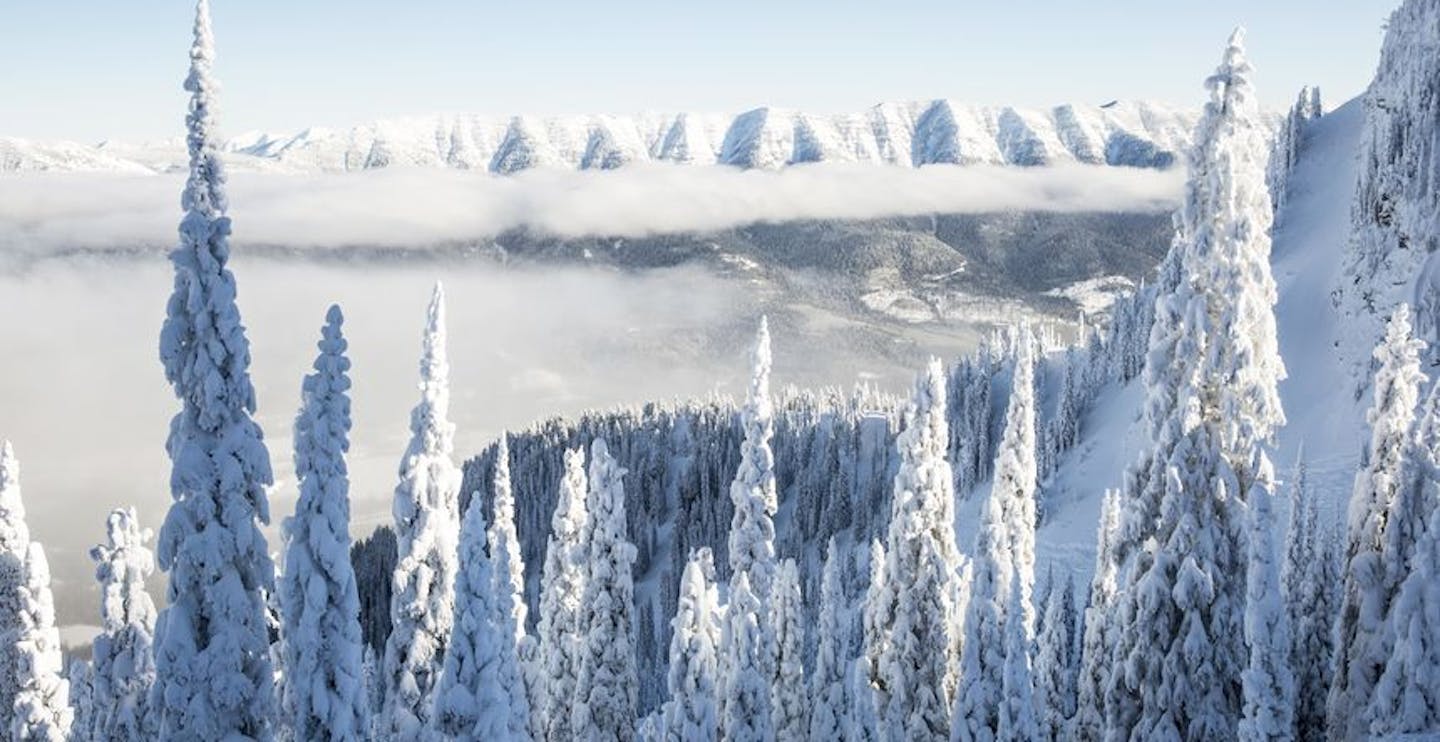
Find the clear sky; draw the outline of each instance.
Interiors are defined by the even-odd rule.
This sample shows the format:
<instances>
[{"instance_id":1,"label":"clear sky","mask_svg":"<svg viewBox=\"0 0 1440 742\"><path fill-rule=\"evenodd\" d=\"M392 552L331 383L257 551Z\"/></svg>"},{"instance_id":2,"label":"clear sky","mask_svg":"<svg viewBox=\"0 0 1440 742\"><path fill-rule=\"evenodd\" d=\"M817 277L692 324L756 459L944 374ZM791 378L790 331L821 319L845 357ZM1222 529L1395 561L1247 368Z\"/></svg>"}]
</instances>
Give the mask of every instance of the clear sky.
<instances>
[{"instance_id":1,"label":"clear sky","mask_svg":"<svg viewBox=\"0 0 1440 742\"><path fill-rule=\"evenodd\" d=\"M1214 0L1184 3L1150 0L733 0L505 0L213 0L218 48L217 74L224 86L222 125L228 135L254 129L288 131L312 125L343 126L381 117L446 111L496 114L665 111L738 111L765 104L824 111L858 110L882 100L948 97L975 103L1033 105L1143 98L1197 105L1201 81L1218 60L1224 40L1235 23L1245 24L1263 103L1285 106L1303 83L1320 84L1332 105L1361 92L1373 73L1386 17L1399 0ZM182 130L184 76L192 0L0 0L0 135L87 141L175 136Z\"/></svg>"}]
</instances>

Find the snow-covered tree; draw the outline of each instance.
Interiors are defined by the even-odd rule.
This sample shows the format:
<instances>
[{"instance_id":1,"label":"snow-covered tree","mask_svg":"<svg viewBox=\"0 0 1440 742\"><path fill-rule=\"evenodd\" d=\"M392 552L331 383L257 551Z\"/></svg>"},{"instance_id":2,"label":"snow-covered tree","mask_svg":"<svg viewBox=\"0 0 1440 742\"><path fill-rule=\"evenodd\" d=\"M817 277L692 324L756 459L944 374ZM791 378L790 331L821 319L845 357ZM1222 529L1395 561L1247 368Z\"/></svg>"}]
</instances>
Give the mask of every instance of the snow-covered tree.
<instances>
[{"instance_id":1,"label":"snow-covered tree","mask_svg":"<svg viewBox=\"0 0 1440 742\"><path fill-rule=\"evenodd\" d=\"M274 570L260 527L270 521L267 489L274 481L260 426L254 421L255 393L249 374L250 349L236 301L236 280L228 268L230 223L214 110L216 85L210 76L215 53L207 0L198 1L186 88L191 93L187 123L189 173L183 192L179 244L171 253L175 281L160 338L159 355L182 410L172 419L166 447L173 465L170 480L172 503L157 541L158 566L169 574L168 603L156 626L157 681L152 691L152 708L159 716L161 737L219 739L235 736L268 739L274 719L273 678L264 596L273 592Z\"/></svg>"},{"instance_id":2,"label":"snow-covered tree","mask_svg":"<svg viewBox=\"0 0 1440 742\"><path fill-rule=\"evenodd\" d=\"M1440 508L1433 508L1427 527L1416 546L1410 569L1394 601L1390 622L1394 636L1394 645L1386 666L1376 684L1368 716L1371 720L1370 732L1376 736L1412 734L1417 735L1440 733Z\"/></svg>"},{"instance_id":3,"label":"snow-covered tree","mask_svg":"<svg viewBox=\"0 0 1440 742\"><path fill-rule=\"evenodd\" d=\"M1243 714L1239 727L1239 739L1247 742L1260 741L1270 742L1295 739L1295 684L1289 661L1290 639L1289 621L1281 591L1281 580L1273 534L1277 527L1272 505L1273 494L1266 488L1258 485L1250 494L1249 564L1247 570L1244 634L1249 650L1249 663L1242 676Z\"/></svg>"},{"instance_id":4,"label":"snow-covered tree","mask_svg":"<svg viewBox=\"0 0 1440 742\"><path fill-rule=\"evenodd\" d=\"M536 730L536 737L553 741L570 739L575 735L569 719L580 668L582 644L585 629L582 622L587 573L589 521L586 500L588 488L583 450L577 448L564 451L564 473L559 485L559 494L552 520L542 577L540 613L538 628L541 697L533 702L541 707L542 730Z\"/></svg>"},{"instance_id":5,"label":"snow-covered tree","mask_svg":"<svg viewBox=\"0 0 1440 742\"><path fill-rule=\"evenodd\" d=\"M1320 530L1318 499L1308 484L1307 467L1302 453L1296 466L1290 489L1290 515L1286 546L1286 561L1282 575L1287 613L1291 627L1290 666L1294 676L1295 698L1295 737L1301 740L1324 738L1325 731L1326 698L1329 688L1333 658L1332 623L1335 613L1337 570L1327 534Z\"/></svg>"},{"instance_id":6,"label":"snow-covered tree","mask_svg":"<svg viewBox=\"0 0 1440 742\"><path fill-rule=\"evenodd\" d=\"M794 560L787 559L781 563L773 587L770 618L774 633L777 671L771 690L771 705L775 738L779 742L802 742L807 739L808 711L804 665L804 614L798 568Z\"/></svg>"},{"instance_id":7,"label":"snow-covered tree","mask_svg":"<svg viewBox=\"0 0 1440 742\"><path fill-rule=\"evenodd\" d=\"M0 443L0 729L10 729L14 711L14 703L17 690L17 668L19 660L18 641L25 604L20 595L26 583L25 564L31 542L20 488L20 465L9 440Z\"/></svg>"},{"instance_id":8,"label":"snow-covered tree","mask_svg":"<svg viewBox=\"0 0 1440 742\"><path fill-rule=\"evenodd\" d=\"M856 678L852 684L852 693L862 693L865 697L852 698L859 714L862 709L874 714L877 733L884 722L883 711L889 707L889 695L886 677L882 669L882 658L889 655L891 634L896 612L895 595L888 583L886 550L882 543L876 539L871 541L868 564L869 576L862 612L862 643L863 651L857 671L864 675L864 679Z\"/></svg>"},{"instance_id":9,"label":"snow-covered tree","mask_svg":"<svg viewBox=\"0 0 1440 742\"><path fill-rule=\"evenodd\" d=\"M959 682L953 709L951 739L961 742L992 739L999 727L1004 682L1007 606L1019 606L1018 629L1025 635L1027 647L1033 640L1034 619L1031 592L1033 588L1036 467L1033 341L1027 328L1022 327L1004 434L997 457L992 491L982 511L972 570ZM1011 588L1021 591L1013 602L1010 595Z\"/></svg>"},{"instance_id":10,"label":"snow-covered tree","mask_svg":"<svg viewBox=\"0 0 1440 742\"><path fill-rule=\"evenodd\" d=\"M877 742L883 739L881 723L876 706L876 695L869 658L863 655L855 660L848 675L849 693L853 701L849 722L844 731L844 739L848 742Z\"/></svg>"},{"instance_id":11,"label":"snow-covered tree","mask_svg":"<svg viewBox=\"0 0 1440 742\"><path fill-rule=\"evenodd\" d=\"M72 711L72 738L81 737L86 734L91 727L94 710L94 702L90 678L90 663L81 659L75 659L70 662L66 675L69 691L68 704Z\"/></svg>"},{"instance_id":12,"label":"snow-covered tree","mask_svg":"<svg viewBox=\"0 0 1440 742\"><path fill-rule=\"evenodd\" d=\"M841 740L850 722L850 700L847 692L850 661L848 656L850 619L841 577L842 563L846 556L838 550L836 539L832 536L828 543L821 581L814 668L811 678L810 720L808 730L810 739Z\"/></svg>"},{"instance_id":13,"label":"snow-covered tree","mask_svg":"<svg viewBox=\"0 0 1440 742\"><path fill-rule=\"evenodd\" d=\"M683 572L676 614L673 619L667 682L670 698L663 711L664 739L674 742L703 742L717 740L719 731L718 696L718 666L721 632L718 591L712 580L714 566L710 550L702 547L692 555Z\"/></svg>"},{"instance_id":14,"label":"snow-covered tree","mask_svg":"<svg viewBox=\"0 0 1440 742\"><path fill-rule=\"evenodd\" d=\"M448 421L449 395L449 364L447 359L443 288L437 283L429 306L419 367L421 399L411 413L411 438L401 462L393 506L398 545L398 563L394 574L391 610L393 627L387 641L383 673L385 686L382 735L413 739L430 727L433 697L454 622L454 590L457 574L459 472L452 460L454 425Z\"/></svg>"},{"instance_id":15,"label":"snow-covered tree","mask_svg":"<svg viewBox=\"0 0 1440 742\"><path fill-rule=\"evenodd\" d=\"M771 363L770 339L767 320L762 316L752 357L752 373L746 402L741 414L744 437L741 447L741 461L729 491L734 510L728 539L731 574L749 573L749 581L763 610L768 601L776 569L773 518L777 508L773 453L770 442L774 431L774 416L769 387Z\"/></svg>"},{"instance_id":16,"label":"snow-covered tree","mask_svg":"<svg viewBox=\"0 0 1440 742\"><path fill-rule=\"evenodd\" d=\"M1034 670L1037 717L1040 735L1038 739L1059 742L1070 740L1070 721L1075 714L1079 661L1076 643L1077 615L1075 607L1073 583L1067 579L1063 587L1052 587L1049 599L1044 605L1045 611L1042 631L1037 640L1037 650Z\"/></svg>"},{"instance_id":17,"label":"snow-covered tree","mask_svg":"<svg viewBox=\"0 0 1440 742\"><path fill-rule=\"evenodd\" d=\"M1235 30L1218 68L1206 82L1211 95L1194 135L1185 199L1176 222L1176 237L1162 274L1167 290L1157 301L1146 367L1148 447L1126 476L1126 495L1116 552L1122 563L1114 613L1115 634L1106 706L1106 738L1231 739L1241 716L1239 681L1246 655L1243 631L1245 541L1243 502L1255 486L1270 487L1274 475L1260 449L1284 420L1277 389L1285 371L1277 350L1273 307L1277 297L1269 266L1271 206L1264 182L1265 126L1261 120L1243 48L1243 29Z\"/></svg>"},{"instance_id":18,"label":"snow-covered tree","mask_svg":"<svg viewBox=\"0 0 1440 742\"><path fill-rule=\"evenodd\" d=\"M762 654L767 651L764 630L759 621L761 610L759 601L750 589L748 571L739 571L731 582L726 628L723 641L727 653L722 726L723 737L729 742L764 742L775 739L770 702L770 685L765 674Z\"/></svg>"},{"instance_id":19,"label":"snow-covered tree","mask_svg":"<svg viewBox=\"0 0 1440 742\"><path fill-rule=\"evenodd\" d=\"M635 735L638 683L634 645L632 571L637 549L628 541L623 477L627 472L616 463L603 439L593 441L590 453L588 509L591 525L588 549L588 569L581 609L581 660L573 703L571 725L593 741L625 741Z\"/></svg>"},{"instance_id":20,"label":"snow-covered tree","mask_svg":"<svg viewBox=\"0 0 1440 742\"><path fill-rule=\"evenodd\" d=\"M1409 478L1410 437L1422 375L1419 369L1419 353L1423 343L1413 338L1408 309L1403 303L1390 319L1384 337L1375 350L1374 403L1367 417L1372 432L1365 465L1357 474L1349 505L1339 613L1335 629L1335 665L1328 703L1328 727L1333 738L1350 739L1362 737L1367 727L1365 710L1373 696L1376 682L1391 654L1385 625L1398 585L1392 565L1386 564L1386 523Z\"/></svg>"},{"instance_id":21,"label":"snow-covered tree","mask_svg":"<svg viewBox=\"0 0 1440 742\"><path fill-rule=\"evenodd\" d=\"M530 686L540 681L534 667L534 640L526 634L527 606L525 600L524 566L515 521L515 503L510 473L507 435L502 434L498 442L492 492L492 521L489 526L487 540L494 565L495 597L491 603L508 635L502 646L502 685L510 695L509 706L512 717L510 727L517 734L523 729L526 737L532 733L533 711L530 700Z\"/></svg>"},{"instance_id":22,"label":"snow-covered tree","mask_svg":"<svg viewBox=\"0 0 1440 742\"><path fill-rule=\"evenodd\" d=\"M351 425L349 363L340 307L332 305L327 312L313 372L305 377L302 387L302 404L295 423L295 468L300 492L294 516L284 522L284 566L279 586L285 679L283 704L293 735L306 740L350 739L365 736L371 712L362 675L363 657L356 578L349 556L349 483L346 459Z\"/></svg>"},{"instance_id":23,"label":"snow-covered tree","mask_svg":"<svg viewBox=\"0 0 1440 742\"><path fill-rule=\"evenodd\" d=\"M946 381L943 366L933 358L917 380L904 431L896 441L901 461L894 482L886 552L885 583L896 608L879 666L887 690L888 702L880 711L890 728L910 739L947 735L955 680L952 669L960 644L951 629L954 624L954 576L959 560L954 533L953 476L947 460Z\"/></svg>"},{"instance_id":24,"label":"snow-covered tree","mask_svg":"<svg viewBox=\"0 0 1440 742\"><path fill-rule=\"evenodd\" d=\"M1010 603L1005 613L1005 629L1004 662L997 729L994 738L998 742L1029 742L1040 739L1041 730L1035 713L1034 687L1030 655L1031 643L1025 623L1025 612L1021 603L1023 599L1019 570L1013 570L1009 592Z\"/></svg>"},{"instance_id":25,"label":"snow-covered tree","mask_svg":"<svg viewBox=\"0 0 1440 742\"><path fill-rule=\"evenodd\" d=\"M65 678L59 633L56 623L50 583L50 572L43 548L39 543L31 543L25 566L26 582L19 592L23 607L20 613L21 624L16 641L17 660L15 681L17 686L10 734L12 739L27 742L64 742L70 738L73 712L69 704L70 689Z\"/></svg>"},{"instance_id":26,"label":"snow-covered tree","mask_svg":"<svg viewBox=\"0 0 1440 742\"><path fill-rule=\"evenodd\" d=\"M139 742L151 740L156 733L154 717L149 713L149 692L156 679L152 640L157 611L145 587L145 581L154 570L153 554L145 544L151 537L150 530L141 528L133 507L111 511L107 519L107 542L91 549L101 593L101 632L94 641L89 676L91 707L85 726L76 728L77 735L88 739Z\"/></svg>"},{"instance_id":27,"label":"snow-covered tree","mask_svg":"<svg viewBox=\"0 0 1440 742\"><path fill-rule=\"evenodd\" d=\"M1080 669L1077 681L1077 698L1075 714L1071 728L1073 737L1078 742L1100 742L1104 729L1104 698L1110 677L1112 617L1111 608L1115 598L1118 565L1115 552L1115 542L1118 536L1120 511L1119 492L1112 489L1104 493L1097 533L1096 563L1086 607L1080 654Z\"/></svg>"},{"instance_id":28,"label":"snow-covered tree","mask_svg":"<svg viewBox=\"0 0 1440 742\"><path fill-rule=\"evenodd\" d=\"M455 623L444 658L443 670L436 687L432 723L433 731L442 739L516 740L529 738L524 723L517 730L510 706L510 690L506 683L516 683L513 634L501 620L501 612L494 606L496 578L493 560L487 550L487 534L482 501L472 497L462 526L459 559L460 567L455 586ZM504 669L507 651L512 653L509 673Z\"/></svg>"}]
</instances>

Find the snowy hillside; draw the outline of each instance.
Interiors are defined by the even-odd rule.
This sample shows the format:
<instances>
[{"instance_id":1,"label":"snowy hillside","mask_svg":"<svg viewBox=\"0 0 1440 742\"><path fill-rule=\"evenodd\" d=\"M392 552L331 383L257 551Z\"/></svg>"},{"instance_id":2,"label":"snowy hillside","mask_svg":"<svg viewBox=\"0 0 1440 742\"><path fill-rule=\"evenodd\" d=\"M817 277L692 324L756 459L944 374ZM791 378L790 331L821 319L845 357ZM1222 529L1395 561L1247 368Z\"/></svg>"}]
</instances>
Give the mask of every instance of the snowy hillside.
<instances>
[{"instance_id":1,"label":"snowy hillside","mask_svg":"<svg viewBox=\"0 0 1440 742\"><path fill-rule=\"evenodd\" d=\"M930 102L886 103L856 114L822 115L765 107L734 115L686 114L597 115L560 117L444 115L383 120L346 129L312 128L288 134L250 132L230 139L222 148L236 169L302 172L338 172L390 167L454 168L507 174L535 168L610 169L646 161L772 169L810 162L861 162L913 167L939 163L1032 166L1067 163L1167 169L1187 144L1195 113L1150 102L1115 102L1103 106L1068 104L1046 109L970 106L945 99ZM0 138L0 170L96 170L165 172L184 167L183 142L76 144L47 144Z\"/></svg>"}]
</instances>

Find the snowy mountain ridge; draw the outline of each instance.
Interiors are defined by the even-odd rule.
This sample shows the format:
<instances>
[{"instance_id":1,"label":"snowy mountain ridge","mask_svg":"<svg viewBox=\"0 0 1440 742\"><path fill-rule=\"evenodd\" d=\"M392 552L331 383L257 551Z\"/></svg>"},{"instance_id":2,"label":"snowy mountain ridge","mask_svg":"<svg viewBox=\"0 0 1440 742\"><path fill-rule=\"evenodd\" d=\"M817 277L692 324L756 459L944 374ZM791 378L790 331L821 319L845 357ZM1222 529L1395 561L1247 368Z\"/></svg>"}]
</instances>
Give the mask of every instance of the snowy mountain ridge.
<instances>
[{"instance_id":1,"label":"snowy mountain ridge","mask_svg":"<svg viewBox=\"0 0 1440 742\"><path fill-rule=\"evenodd\" d=\"M610 169L641 161L770 169L811 162L858 162L913 167L935 164L1036 166L1065 163L1168 169L1188 144L1196 112L1146 101L1108 103L1102 106L1073 104L1038 109L968 105L942 100L883 103L859 113L825 115L763 106L737 115L686 113L669 114L494 117L464 114L446 114L382 120L345 129L311 128L292 134L243 133L224 143L232 169L307 173L352 171L388 167L453 168L507 174L535 168ZM179 139L137 144L107 141L94 146L0 137L0 171L168 172L184 166L184 146Z\"/></svg>"}]
</instances>

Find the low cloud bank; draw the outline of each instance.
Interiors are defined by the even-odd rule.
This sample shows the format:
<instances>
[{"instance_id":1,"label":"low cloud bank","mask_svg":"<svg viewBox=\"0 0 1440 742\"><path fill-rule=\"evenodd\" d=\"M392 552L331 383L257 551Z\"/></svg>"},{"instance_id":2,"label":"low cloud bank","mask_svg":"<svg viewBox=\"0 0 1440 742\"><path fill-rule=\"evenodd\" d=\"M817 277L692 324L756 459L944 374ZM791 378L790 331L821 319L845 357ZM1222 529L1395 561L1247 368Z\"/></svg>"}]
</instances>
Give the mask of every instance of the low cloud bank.
<instances>
[{"instance_id":1,"label":"low cloud bank","mask_svg":"<svg viewBox=\"0 0 1440 742\"><path fill-rule=\"evenodd\" d=\"M486 238L520 228L560 237L601 236L631 237L724 229L753 223L1003 211L1155 211L1173 208L1182 193L1183 172L1073 165L1037 168L930 166L918 169L848 164L814 164L773 172L650 164L613 171L534 171L504 176L448 170L391 169L317 176L239 174L231 177L231 215L236 221L235 242L301 249L338 249L347 247L420 248ZM126 176L83 174L25 174L0 177L0 251L36 255L55 252L166 247L173 242L179 214L180 175Z\"/></svg>"}]
</instances>

